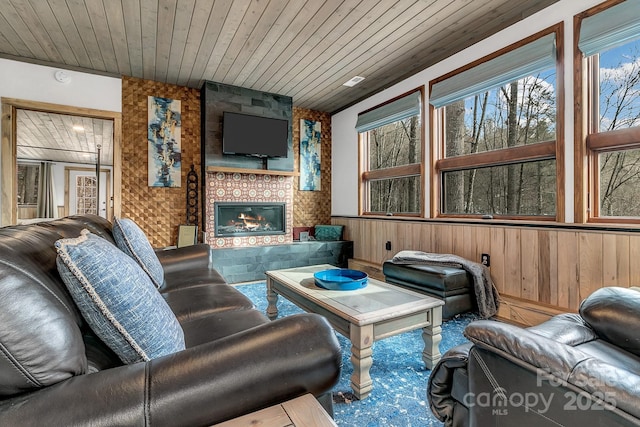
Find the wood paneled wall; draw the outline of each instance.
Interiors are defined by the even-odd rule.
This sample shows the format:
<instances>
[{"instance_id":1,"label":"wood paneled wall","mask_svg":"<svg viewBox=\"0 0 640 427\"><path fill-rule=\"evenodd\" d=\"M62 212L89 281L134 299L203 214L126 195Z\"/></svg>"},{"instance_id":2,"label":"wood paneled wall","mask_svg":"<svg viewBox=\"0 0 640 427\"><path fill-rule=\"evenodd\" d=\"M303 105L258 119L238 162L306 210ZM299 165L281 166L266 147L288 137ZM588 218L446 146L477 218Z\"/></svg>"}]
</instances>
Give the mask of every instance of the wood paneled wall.
<instances>
[{"instance_id":1,"label":"wood paneled wall","mask_svg":"<svg viewBox=\"0 0 640 427\"><path fill-rule=\"evenodd\" d=\"M299 170L300 119L321 121L321 189L317 191L299 191L299 177L294 177L294 227L314 226L318 224L329 224L331 219L331 115L327 113L293 107L293 143L295 171Z\"/></svg>"},{"instance_id":2,"label":"wood paneled wall","mask_svg":"<svg viewBox=\"0 0 640 427\"><path fill-rule=\"evenodd\" d=\"M345 238L354 241L354 258L366 261L377 266L400 250L407 249L441 253L451 253L478 262L482 253L488 253L491 257L490 273L503 299L498 317L524 324L536 324L559 312L577 311L581 301L597 289L607 286L618 286L627 287L640 285L640 233L633 231L582 230L578 228L562 228L509 225L468 224L334 217L332 223L345 225ZM389 240L393 250L385 251L385 244Z\"/></svg>"},{"instance_id":3,"label":"wood paneled wall","mask_svg":"<svg viewBox=\"0 0 640 427\"><path fill-rule=\"evenodd\" d=\"M37 206L22 206L18 205L18 220L33 219L37 218ZM57 214L56 218L60 218L65 216L65 206L57 206Z\"/></svg>"},{"instance_id":4,"label":"wood paneled wall","mask_svg":"<svg viewBox=\"0 0 640 427\"><path fill-rule=\"evenodd\" d=\"M177 244L178 225L186 223L186 176L193 163L196 171L200 171L200 92L195 89L147 80L123 77L122 82L122 184L121 216L134 220L145 232L152 246L163 247ZM182 187L173 188L149 187L147 183L148 167L148 145L147 134L148 112L148 96L154 96L181 100L182 135L181 133ZM199 218L200 226L203 218Z\"/></svg>"}]
</instances>

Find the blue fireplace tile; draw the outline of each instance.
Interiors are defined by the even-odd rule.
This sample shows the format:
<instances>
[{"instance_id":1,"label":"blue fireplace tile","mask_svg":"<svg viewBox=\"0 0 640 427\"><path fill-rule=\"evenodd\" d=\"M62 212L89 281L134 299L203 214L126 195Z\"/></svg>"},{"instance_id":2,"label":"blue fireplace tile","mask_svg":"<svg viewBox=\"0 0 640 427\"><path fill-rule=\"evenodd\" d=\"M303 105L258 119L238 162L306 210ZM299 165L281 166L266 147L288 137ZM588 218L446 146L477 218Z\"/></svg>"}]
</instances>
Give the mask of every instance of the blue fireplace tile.
<instances>
[{"instance_id":1,"label":"blue fireplace tile","mask_svg":"<svg viewBox=\"0 0 640 427\"><path fill-rule=\"evenodd\" d=\"M262 273L262 272L266 271L266 267L264 264L260 263L252 263L254 264L250 264L246 265L246 269L248 273L249 272L253 273L258 272Z\"/></svg>"},{"instance_id":2,"label":"blue fireplace tile","mask_svg":"<svg viewBox=\"0 0 640 427\"><path fill-rule=\"evenodd\" d=\"M225 267L230 266L237 264L237 261L230 257L216 257L215 264L218 269Z\"/></svg>"},{"instance_id":3,"label":"blue fireplace tile","mask_svg":"<svg viewBox=\"0 0 640 427\"><path fill-rule=\"evenodd\" d=\"M258 280L263 280L267 277L263 274L257 275L254 273L246 273L244 274L239 274L232 276L233 281L227 278L230 284L231 283L237 283L248 282Z\"/></svg>"},{"instance_id":4,"label":"blue fireplace tile","mask_svg":"<svg viewBox=\"0 0 640 427\"><path fill-rule=\"evenodd\" d=\"M304 253L308 253L310 248L310 246L305 243L294 243L290 245L290 252L293 253L297 253L299 254Z\"/></svg>"},{"instance_id":5,"label":"blue fireplace tile","mask_svg":"<svg viewBox=\"0 0 640 427\"><path fill-rule=\"evenodd\" d=\"M224 269L226 273L232 275L247 273L247 265L245 264L236 264L238 265L228 266Z\"/></svg>"},{"instance_id":6,"label":"blue fireplace tile","mask_svg":"<svg viewBox=\"0 0 640 427\"><path fill-rule=\"evenodd\" d=\"M348 258L353 257L353 242L348 241L326 242L313 242L307 242L279 245L237 248L225 248L213 249L213 264L229 283L236 283L259 280L264 280L264 271L297 267L316 264L329 264L341 267L346 267Z\"/></svg>"}]
</instances>

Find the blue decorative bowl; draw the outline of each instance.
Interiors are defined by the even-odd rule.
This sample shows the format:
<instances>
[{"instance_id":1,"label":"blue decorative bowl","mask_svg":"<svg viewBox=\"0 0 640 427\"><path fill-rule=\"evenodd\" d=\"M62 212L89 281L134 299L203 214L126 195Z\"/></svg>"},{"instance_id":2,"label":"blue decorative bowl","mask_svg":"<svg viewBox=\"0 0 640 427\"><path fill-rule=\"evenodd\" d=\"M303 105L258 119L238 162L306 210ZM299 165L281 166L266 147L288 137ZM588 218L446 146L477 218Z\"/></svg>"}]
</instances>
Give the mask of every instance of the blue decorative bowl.
<instances>
[{"instance_id":1,"label":"blue decorative bowl","mask_svg":"<svg viewBox=\"0 0 640 427\"><path fill-rule=\"evenodd\" d=\"M320 287L331 290L353 290L363 288L367 285L368 275L361 271L350 269L329 269L314 273L315 284Z\"/></svg>"}]
</instances>

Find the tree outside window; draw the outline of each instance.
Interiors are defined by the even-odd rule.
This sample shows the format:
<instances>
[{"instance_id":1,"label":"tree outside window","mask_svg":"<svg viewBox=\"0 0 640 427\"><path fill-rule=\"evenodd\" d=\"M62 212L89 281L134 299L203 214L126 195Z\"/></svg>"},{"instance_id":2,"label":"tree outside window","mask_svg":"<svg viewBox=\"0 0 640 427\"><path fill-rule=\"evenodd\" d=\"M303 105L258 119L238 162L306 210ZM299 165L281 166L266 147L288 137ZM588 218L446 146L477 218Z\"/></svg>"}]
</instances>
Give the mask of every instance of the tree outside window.
<instances>
[{"instance_id":1,"label":"tree outside window","mask_svg":"<svg viewBox=\"0 0 640 427\"><path fill-rule=\"evenodd\" d=\"M593 182L596 187L594 191L598 205L593 216L598 217L640 217L640 132L638 132L640 125L640 40L636 40L618 47L604 51L589 58L591 78L598 86L593 92L592 115L590 125L592 133L588 138L588 144L595 162Z\"/></svg>"},{"instance_id":2,"label":"tree outside window","mask_svg":"<svg viewBox=\"0 0 640 427\"><path fill-rule=\"evenodd\" d=\"M421 132L419 119L416 115L369 131L365 139L368 144L368 171L377 171L384 175L368 180L369 192L369 211L377 213L420 213L420 168L413 168L413 172L419 173L406 176L394 176L405 173L397 167L412 165L419 165L421 160ZM411 169L406 169L406 173L412 173Z\"/></svg>"},{"instance_id":3,"label":"tree outside window","mask_svg":"<svg viewBox=\"0 0 640 427\"><path fill-rule=\"evenodd\" d=\"M562 95L557 89L557 82L562 80L558 57L562 49L562 25L555 25L436 79L430 83L430 102L433 106L432 114L434 131L433 155L436 160L433 169L434 216L485 216L511 218L561 219L564 210L557 193L563 184L563 171L556 166L557 152L562 152L562 143L556 131L557 118L561 113Z\"/></svg>"},{"instance_id":4,"label":"tree outside window","mask_svg":"<svg viewBox=\"0 0 640 427\"><path fill-rule=\"evenodd\" d=\"M554 157L555 150L556 126L555 69L541 73L537 73L476 95L457 101L443 107L445 159L451 159L439 162L443 183L443 214L455 214L523 216L556 216L556 163ZM530 147L535 144L542 144L535 153Z\"/></svg>"},{"instance_id":5,"label":"tree outside window","mask_svg":"<svg viewBox=\"0 0 640 427\"><path fill-rule=\"evenodd\" d=\"M17 203L21 206L36 206L38 197L38 185L39 181L40 165L35 163L17 163L17 196L18 198Z\"/></svg>"},{"instance_id":6,"label":"tree outside window","mask_svg":"<svg viewBox=\"0 0 640 427\"><path fill-rule=\"evenodd\" d=\"M422 169L423 145L420 102L421 92L416 90L410 94L363 114L359 116L359 130L361 149L361 196L363 213L384 215L395 214L414 216L422 214Z\"/></svg>"}]
</instances>

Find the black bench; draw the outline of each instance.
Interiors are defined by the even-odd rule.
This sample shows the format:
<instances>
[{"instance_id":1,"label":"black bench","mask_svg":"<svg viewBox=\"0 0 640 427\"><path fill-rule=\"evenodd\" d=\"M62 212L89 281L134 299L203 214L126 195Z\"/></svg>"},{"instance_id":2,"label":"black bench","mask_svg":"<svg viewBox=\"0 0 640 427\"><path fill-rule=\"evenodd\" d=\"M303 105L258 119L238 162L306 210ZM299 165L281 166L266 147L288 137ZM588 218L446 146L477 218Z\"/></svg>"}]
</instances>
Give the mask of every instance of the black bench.
<instances>
[{"instance_id":1,"label":"black bench","mask_svg":"<svg viewBox=\"0 0 640 427\"><path fill-rule=\"evenodd\" d=\"M461 268L449 267L427 264L396 264L387 260L383 264L383 272L386 282L441 299L446 303L443 307L443 318L451 318L458 314L476 309L475 297L472 286L473 280L472 275Z\"/></svg>"}]
</instances>

